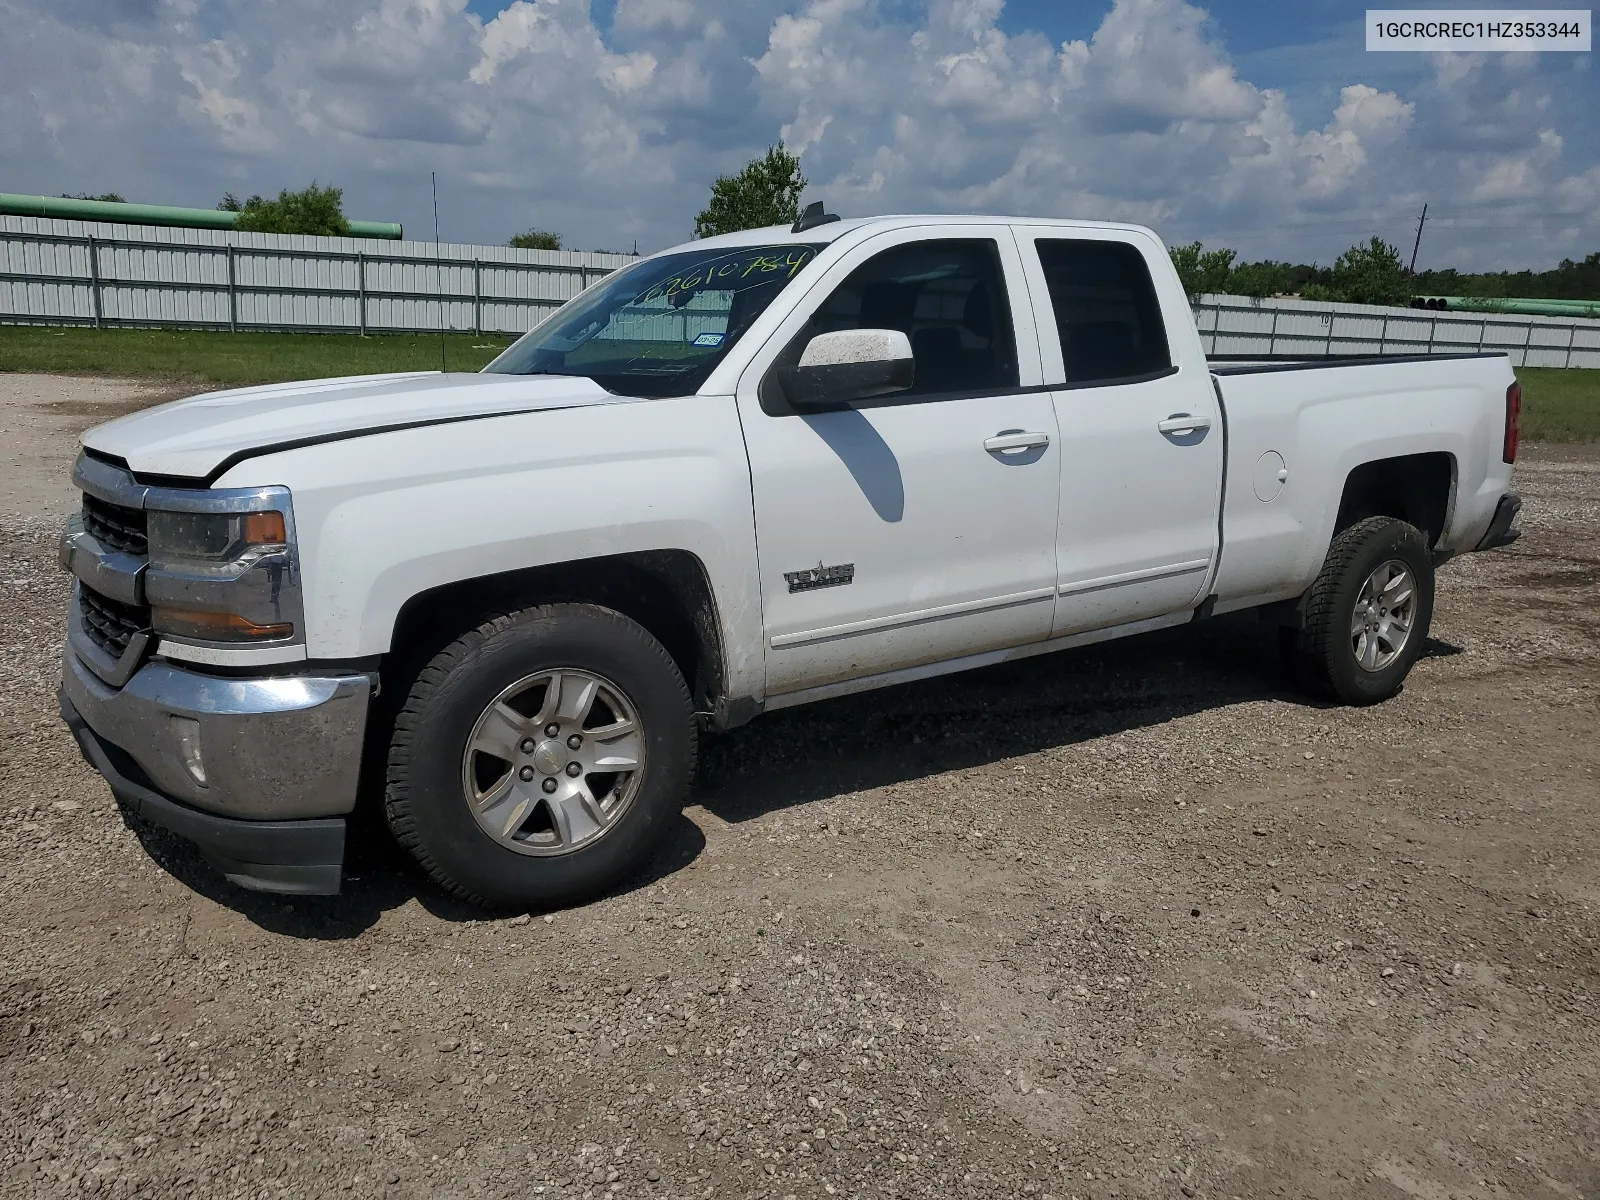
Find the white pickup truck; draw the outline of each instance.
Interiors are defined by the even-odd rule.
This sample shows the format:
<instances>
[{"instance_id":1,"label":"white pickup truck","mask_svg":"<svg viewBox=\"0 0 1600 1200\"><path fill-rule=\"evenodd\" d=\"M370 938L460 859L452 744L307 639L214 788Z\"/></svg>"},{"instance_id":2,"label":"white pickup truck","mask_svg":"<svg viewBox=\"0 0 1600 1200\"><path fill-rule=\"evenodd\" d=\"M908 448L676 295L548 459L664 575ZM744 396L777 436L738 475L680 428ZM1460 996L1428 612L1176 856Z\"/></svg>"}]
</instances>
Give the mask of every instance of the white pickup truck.
<instances>
[{"instance_id":1,"label":"white pickup truck","mask_svg":"<svg viewBox=\"0 0 1600 1200\"><path fill-rule=\"evenodd\" d=\"M635 262L566 303L479 373L366 376L220 391L127 416L88 432L74 475L84 501L62 540L62 563L75 576L61 706L87 757L127 808L193 841L211 863L245 888L324 894L339 889L348 815L368 795L428 874L456 894L492 906L564 905L605 890L641 866L690 790L699 736L783 707L1257 607L1306 686L1357 705L1393 696L1424 645L1439 561L1513 540L1519 389L1503 355L1282 363L1208 363L1168 253L1146 228L1074 221L926 216L839 220L813 206L796 224L697 241Z\"/></svg>"}]
</instances>

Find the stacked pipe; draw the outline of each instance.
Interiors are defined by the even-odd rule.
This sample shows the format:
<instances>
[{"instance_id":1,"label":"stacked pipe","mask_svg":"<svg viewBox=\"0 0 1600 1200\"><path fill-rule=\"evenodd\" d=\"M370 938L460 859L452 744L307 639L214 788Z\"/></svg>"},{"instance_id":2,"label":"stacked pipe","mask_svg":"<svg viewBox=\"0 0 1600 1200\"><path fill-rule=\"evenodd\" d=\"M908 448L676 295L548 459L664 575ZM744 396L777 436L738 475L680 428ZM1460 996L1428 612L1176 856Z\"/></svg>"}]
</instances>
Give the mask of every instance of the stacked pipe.
<instances>
[{"instance_id":1,"label":"stacked pipe","mask_svg":"<svg viewBox=\"0 0 1600 1200\"><path fill-rule=\"evenodd\" d=\"M0 214L77 220L191 228L233 229L241 213L232 211L188 208L56 197L36 196L0 193ZM397 222L347 221L350 237L397 240L402 239L402 226Z\"/></svg>"},{"instance_id":2,"label":"stacked pipe","mask_svg":"<svg viewBox=\"0 0 1600 1200\"><path fill-rule=\"evenodd\" d=\"M1412 307L1466 311L1564 317L1600 318L1600 300L1451 296L1422 298L1412 301Z\"/></svg>"}]
</instances>

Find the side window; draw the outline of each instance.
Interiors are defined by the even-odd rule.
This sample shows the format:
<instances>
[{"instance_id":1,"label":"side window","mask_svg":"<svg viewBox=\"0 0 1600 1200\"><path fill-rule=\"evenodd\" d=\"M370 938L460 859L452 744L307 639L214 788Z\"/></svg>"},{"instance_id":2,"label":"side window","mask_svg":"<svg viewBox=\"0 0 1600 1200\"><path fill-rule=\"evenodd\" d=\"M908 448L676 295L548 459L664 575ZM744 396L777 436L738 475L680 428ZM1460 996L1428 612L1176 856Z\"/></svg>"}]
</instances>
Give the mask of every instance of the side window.
<instances>
[{"instance_id":1,"label":"side window","mask_svg":"<svg viewBox=\"0 0 1600 1200\"><path fill-rule=\"evenodd\" d=\"M1040 239L1036 242L1060 340L1068 384L1107 382L1153 374L1172 366L1164 323L1148 268L1140 252L1130 244L1112 241Z\"/></svg>"},{"instance_id":2,"label":"side window","mask_svg":"<svg viewBox=\"0 0 1600 1200\"><path fill-rule=\"evenodd\" d=\"M806 343L819 333L864 328L903 330L911 344L915 365L913 387L897 396L999 390L1018 386L1017 355L998 247L992 239L920 241L884 251L859 266L822 304L780 358L797 360Z\"/></svg>"}]
</instances>

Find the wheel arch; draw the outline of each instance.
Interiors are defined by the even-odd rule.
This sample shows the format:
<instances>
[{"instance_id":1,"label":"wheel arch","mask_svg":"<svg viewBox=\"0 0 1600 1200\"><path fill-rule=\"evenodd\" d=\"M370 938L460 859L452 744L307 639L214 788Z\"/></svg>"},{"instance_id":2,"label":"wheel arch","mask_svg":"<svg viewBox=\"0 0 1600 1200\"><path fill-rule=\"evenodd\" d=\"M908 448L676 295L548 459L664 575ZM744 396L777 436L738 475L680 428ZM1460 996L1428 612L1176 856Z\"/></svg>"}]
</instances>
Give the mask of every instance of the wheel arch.
<instances>
[{"instance_id":1,"label":"wheel arch","mask_svg":"<svg viewBox=\"0 0 1600 1200\"><path fill-rule=\"evenodd\" d=\"M715 597L705 565L693 552L680 549L658 549L541 565L446 583L413 595L401 605L383 664L384 684L403 693L422 666L451 640L497 613L549 603L590 603L613 610L637 622L663 645L682 673L697 711L715 715L724 711L728 674Z\"/></svg>"},{"instance_id":2,"label":"wheel arch","mask_svg":"<svg viewBox=\"0 0 1600 1200\"><path fill-rule=\"evenodd\" d=\"M1334 537L1368 517L1385 516L1405 521L1423 532L1431 548L1439 548L1451 523L1459 477L1457 458L1447 451L1433 451L1367 461L1351 469L1345 479L1332 535Z\"/></svg>"}]
</instances>

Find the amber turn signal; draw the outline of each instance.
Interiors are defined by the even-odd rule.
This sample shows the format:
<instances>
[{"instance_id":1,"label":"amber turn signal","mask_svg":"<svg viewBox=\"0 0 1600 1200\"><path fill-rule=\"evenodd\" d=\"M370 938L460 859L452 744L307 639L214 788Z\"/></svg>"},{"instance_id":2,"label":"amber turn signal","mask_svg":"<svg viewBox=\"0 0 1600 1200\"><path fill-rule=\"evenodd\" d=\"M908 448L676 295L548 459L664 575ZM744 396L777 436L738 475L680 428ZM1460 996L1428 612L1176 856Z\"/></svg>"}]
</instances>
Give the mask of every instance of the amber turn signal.
<instances>
[{"instance_id":1,"label":"amber turn signal","mask_svg":"<svg viewBox=\"0 0 1600 1200\"><path fill-rule=\"evenodd\" d=\"M243 519L242 540L249 545L287 545L287 540L285 523L282 513L274 511L247 514Z\"/></svg>"},{"instance_id":2,"label":"amber turn signal","mask_svg":"<svg viewBox=\"0 0 1600 1200\"><path fill-rule=\"evenodd\" d=\"M188 610L165 607L153 607L151 615L152 628L158 633L213 641L242 642L284 638L293 634L293 626L287 623L257 624L237 614Z\"/></svg>"}]
</instances>

